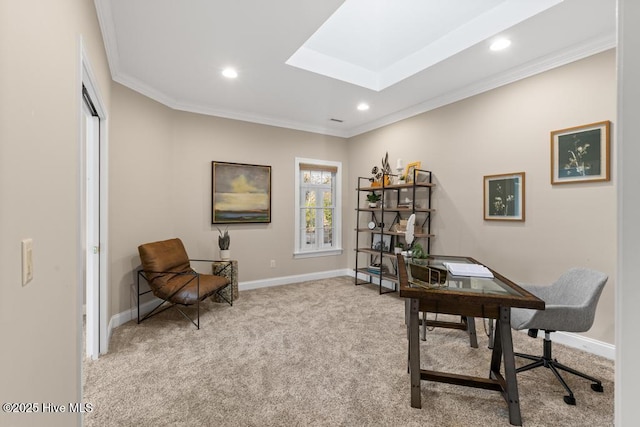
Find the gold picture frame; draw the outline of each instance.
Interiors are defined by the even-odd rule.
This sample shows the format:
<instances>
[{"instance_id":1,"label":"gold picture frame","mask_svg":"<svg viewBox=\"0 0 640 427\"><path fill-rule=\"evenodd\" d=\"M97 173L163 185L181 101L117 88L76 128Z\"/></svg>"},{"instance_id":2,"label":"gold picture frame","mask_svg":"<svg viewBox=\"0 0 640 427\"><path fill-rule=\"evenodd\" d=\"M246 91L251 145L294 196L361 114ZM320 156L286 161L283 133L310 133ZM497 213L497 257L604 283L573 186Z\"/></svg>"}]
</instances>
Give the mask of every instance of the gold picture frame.
<instances>
[{"instance_id":1,"label":"gold picture frame","mask_svg":"<svg viewBox=\"0 0 640 427\"><path fill-rule=\"evenodd\" d=\"M421 168L421 161L414 161L416 162L411 162L406 165L405 172L405 177L406 183L413 183L414 181L414 171L417 170Z\"/></svg>"},{"instance_id":2,"label":"gold picture frame","mask_svg":"<svg viewBox=\"0 0 640 427\"><path fill-rule=\"evenodd\" d=\"M559 184L606 181L610 181L610 121L604 121L558 130L551 132L551 185Z\"/></svg>"}]
</instances>

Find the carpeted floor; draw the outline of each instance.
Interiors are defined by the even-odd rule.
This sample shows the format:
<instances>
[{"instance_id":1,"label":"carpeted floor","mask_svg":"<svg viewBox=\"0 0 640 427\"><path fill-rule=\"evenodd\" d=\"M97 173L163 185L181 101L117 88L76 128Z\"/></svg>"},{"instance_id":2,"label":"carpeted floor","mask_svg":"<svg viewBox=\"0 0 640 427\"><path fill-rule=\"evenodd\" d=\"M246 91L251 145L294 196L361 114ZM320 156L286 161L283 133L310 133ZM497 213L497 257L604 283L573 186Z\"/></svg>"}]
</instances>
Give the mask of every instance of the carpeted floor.
<instances>
[{"instance_id":1,"label":"carpeted floor","mask_svg":"<svg viewBox=\"0 0 640 427\"><path fill-rule=\"evenodd\" d=\"M139 325L132 321L114 330L108 354L84 365L85 382L83 401L92 403L94 411L85 415L85 426L483 426L509 426L507 406L499 392L422 381L422 409L411 408L406 359L407 347L403 300L395 294L379 295L376 287L353 285L353 278L341 277L241 292L233 307L207 301L201 313L201 329L197 330L174 310L169 310ZM588 381L566 376L575 394L577 406L570 406L563 403L564 390L548 369L539 369L518 374L522 418L524 426L613 426L614 365L612 361L556 344L553 355L560 361L603 380L604 393L593 392ZM491 355L481 320L477 319L479 348L472 349L464 332L441 329L430 331L421 346L423 368L487 377ZM519 332L514 332L515 351L537 354L542 351L542 338L534 340Z\"/></svg>"}]
</instances>

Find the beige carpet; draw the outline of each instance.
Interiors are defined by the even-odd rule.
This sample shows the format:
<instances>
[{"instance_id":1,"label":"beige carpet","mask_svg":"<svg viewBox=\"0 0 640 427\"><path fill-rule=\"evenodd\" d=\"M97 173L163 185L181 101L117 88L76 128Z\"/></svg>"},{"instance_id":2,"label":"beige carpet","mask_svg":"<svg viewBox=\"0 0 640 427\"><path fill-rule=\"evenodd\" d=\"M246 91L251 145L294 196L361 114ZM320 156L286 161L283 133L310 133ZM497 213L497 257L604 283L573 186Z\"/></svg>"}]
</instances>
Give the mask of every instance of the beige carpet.
<instances>
[{"instance_id":1,"label":"beige carpet","mask_svg":"<svg viewBox=\"0 0 640 427\"><path fill-rule=\"evenodd\" d=\"M169 310L139 325L132 321L114 330L109 353L98 360L85 362L86 382L83 401L92 403L95 410L85 416L85 426L424 426L508 426L507 405L497 392L422 381L422 409L411 408L406 359L407 347L403 300L394 295L378 295L377 287L355 286L351 277L336 278L241 292L233 307L207 301L201 314L201 329L197 330L174 310ZM548 369L538 369L518 375L523 426L613 426L614 365L612 361L555 344L555 357L565 364L590 373L603 381L604 393L593 392L588 381L566 376L577 400L576 407L563 403L564 390ZM482 376L488 375L490 355L482 323L478 318L479 349L472 349L463 331L434 329L422 344L422 368ZM514 332L514 350L536 354L542 351L542 339L534 340L519 332Z\"/></svg>"}]
</instances>

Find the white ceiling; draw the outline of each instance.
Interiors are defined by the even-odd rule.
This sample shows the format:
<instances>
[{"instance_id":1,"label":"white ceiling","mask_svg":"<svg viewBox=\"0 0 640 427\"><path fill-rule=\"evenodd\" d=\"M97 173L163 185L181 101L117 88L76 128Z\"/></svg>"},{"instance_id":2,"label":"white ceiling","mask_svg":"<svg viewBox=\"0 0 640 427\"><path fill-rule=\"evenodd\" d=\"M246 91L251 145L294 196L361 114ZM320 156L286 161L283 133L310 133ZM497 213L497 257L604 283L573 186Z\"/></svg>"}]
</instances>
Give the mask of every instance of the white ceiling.
<instances>
[{"instance_id":1,"label":"white ceiling","mask_svg":"<svg viewBox=\"0 0 640 427\"><path fill-rule=\"evenodd\" d=\"M343 0L180 0L95 0L113 80L175 109L344 137L350 137L614 47L616 42L616 0L566 0L514 25L506 14L492 19L494 31L483 29L478 39L450 49L446 53L430 51L427 41L422 49L428 53L421 63L428 65L421 71L409 70L406 64L396 69L398 83L383 82L369 90L361 81L335 76L331 77L286 63L343 4ZM449 25L462 20L477 19L488 10L507 5L512 10L529 8L539 0L483 0L486 9L470 9L477 0L447 0L447 5L456 4L455 8L436 7L443 0L433 0L433 10L447 13L433 21L453 29L446 35L435 38L468 36L471 31L459 31L460 25ZM399 62L408 55L398 46L383 53L378 48L392 39L378 36L378 43L369 47L370 55L363 55L365 46L349 56L377 71L394 61ZM423 20L410 21L385 11L389 23L398 23L402 31L417 38L416 28L427 27L420 37L431 40L437 28ZM507 36L513 43L506 51L492 52L487 48L495 36ZM343 29L339 36L345 47L362 39L354 22L353 36ZM230 81L221 76L222 69L228 66L238 68L238 78ZM326 61L315 59L321 67L345 53L334 46ZM367 102L371 109L358 112L356 105ZM394 0L408 7L417 0ZM311 38L309 46L325 46ZM393 3L393 0L376 0L377 3ZM421 48L414 44L409 51Z\"/></svg>"}]
</instances>

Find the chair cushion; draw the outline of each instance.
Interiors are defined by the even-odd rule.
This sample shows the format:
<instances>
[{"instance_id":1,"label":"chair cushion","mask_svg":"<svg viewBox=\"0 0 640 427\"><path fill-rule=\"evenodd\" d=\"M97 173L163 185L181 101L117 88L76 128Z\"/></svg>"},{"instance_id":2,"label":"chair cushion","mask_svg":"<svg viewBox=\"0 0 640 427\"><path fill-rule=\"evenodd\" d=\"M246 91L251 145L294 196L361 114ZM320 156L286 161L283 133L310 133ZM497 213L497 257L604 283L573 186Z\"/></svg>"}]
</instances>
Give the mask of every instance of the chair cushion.
<instances>
[{"instance_id":1,"label":"chair cushion","mask_svg":"<svg viewBox=\"0 0 640 427\"><path fill-rule=\"evenodd\" d=\"M190 305L211 295L230 283L228 279L224 277L196 273L190 266L189 259L183 244L179 238L155 242L140 245L138 249L144 274L154 295L159 298L175 303L185 305ZM199 280L199 292L197 291Z\"/></svg>"},{"instance_id":2,"label":"chair cushion","mask_svg":"<svg viewBox=\"0 0 640 427\"><path fill-rule=\"evenodd\" d=\"M190 264L187 253L181 240L177 238L144 244L139 246L138 249L143 269L147 272L165 272L169 271L180 272L186 271L190 269ZM149 279L153 279L154 275L150 273L146 273Z\"/></svg>"}]
</instances>

